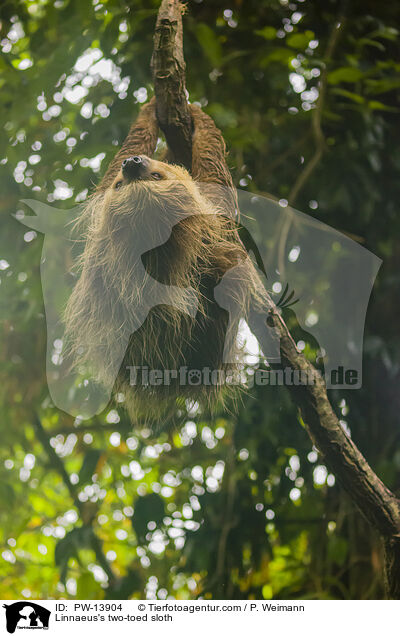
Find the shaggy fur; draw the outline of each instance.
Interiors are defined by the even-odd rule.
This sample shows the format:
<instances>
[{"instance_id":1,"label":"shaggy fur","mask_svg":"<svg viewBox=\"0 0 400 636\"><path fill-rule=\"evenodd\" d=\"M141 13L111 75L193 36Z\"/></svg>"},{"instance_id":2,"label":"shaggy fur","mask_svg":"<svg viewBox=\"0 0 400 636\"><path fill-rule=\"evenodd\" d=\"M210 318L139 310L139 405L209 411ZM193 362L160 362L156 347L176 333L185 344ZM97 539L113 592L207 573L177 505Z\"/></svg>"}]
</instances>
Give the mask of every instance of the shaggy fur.
<instances>
[{"instance_id":1,"label":"shaggy fur","mask_svg":"<svg viewBox=\"0 0 400 636\"><path fill-rule=\"evenodd\" d=\"M90 368L98 381L107 385L114 384L114 391L125 394L125 402L132 420L142 419L159 420L175 414L179 400L191 400L212 406L221 394L221 387L200 385L180 386L177 380L156 387L130 386L128 366L148 367L152 370L204 369L218 370L241 366L241 357L236 343L239 320L246 317L250 294L261 297L263 288L232 223L236 208L236 196L224 158L225 148L221 135L210 118L196 107L191 107L194 123L193 152L193 178L181 167L149 159L149 170L143 178L129 182L121 170L121 161L133 155L153 153L158 134L153 102L144 108L97 190L88 201L84 215L87 229L79 279L69 300L65 315L67 340L71 362L75 368ZM172 305L160 304L152 308L138 330L137 326L143 303L157 282L182 290ZM234 311L230 314L218 305L214 297L214 290L224 275L234 272L225 286L224 294L234 300ZM193 291L198 302L195 316L187 314L188 288ZM166 229L173 226L168 240L160 240ZM142 255L144 245L159 245Z\"/></svg>"}]
</instances>

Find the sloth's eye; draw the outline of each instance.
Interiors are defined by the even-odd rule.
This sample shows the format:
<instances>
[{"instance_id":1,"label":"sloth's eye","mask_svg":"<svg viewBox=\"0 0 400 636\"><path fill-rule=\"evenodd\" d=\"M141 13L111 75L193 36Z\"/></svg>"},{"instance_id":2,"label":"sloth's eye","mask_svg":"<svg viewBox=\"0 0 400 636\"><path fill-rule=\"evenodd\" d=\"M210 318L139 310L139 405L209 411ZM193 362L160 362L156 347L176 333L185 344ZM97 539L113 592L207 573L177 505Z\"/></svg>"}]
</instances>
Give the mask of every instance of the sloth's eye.
<instances>
[{"instance_id":1,"label":"sloth's eye","mask_svg":"<svg viewBox=\"0 0 400 636\"><path fill-rule=\"evenodd\" d=\"M123 182L121 179L120 181L118 181L115 185L115 189L118 189L122 186Z\"/></svg>"},{"instance_id":2,"label":"sloth's eye","mask_svg":"<svg viewBox=\"0 0 400 636\"><path fill-rule=\"evenodd\" d=\"M151 175L154 179L159 180L163 179L162 178L162 175L160 173L156 172L152 172Z\"/></svg>"}]
</instances>

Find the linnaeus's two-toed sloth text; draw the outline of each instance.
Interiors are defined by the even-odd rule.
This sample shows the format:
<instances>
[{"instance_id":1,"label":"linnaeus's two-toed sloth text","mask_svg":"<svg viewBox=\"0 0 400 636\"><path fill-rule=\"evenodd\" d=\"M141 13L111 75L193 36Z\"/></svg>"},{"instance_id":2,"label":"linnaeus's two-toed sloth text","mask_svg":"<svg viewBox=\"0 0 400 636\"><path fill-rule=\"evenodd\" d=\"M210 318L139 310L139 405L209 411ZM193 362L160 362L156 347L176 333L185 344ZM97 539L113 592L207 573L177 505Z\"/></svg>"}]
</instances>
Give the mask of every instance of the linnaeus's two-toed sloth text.
<instances>
[{"instance_id":1,"label":"linnaeus's two-toed sloth text","mask_svg":"<svg viewBox=\"0 0 400 636\"><path fill-rule=\"evenodd\" d=\"M97 382L115 386L113 391L123 395L131 418L163 419L177 411L183 399L212 406L224 392L222 385L229 384L229 373L240 368L242 357L237 337L240 320L246 318L250 297L261 298L263 289L257 273L240 240L233 220L236 214L236 196L225 160L225 145L221 134L211 119L198 106L190 105L193 122L193 140L192 175L180 166L152 159L158 136L154 100L142 108L123 145L109 167L102 181L87 203L84 214L87 230L79 277L66 308L66 334L70 358L75 369L90 367Z\"/></svg>"}]
</instances>

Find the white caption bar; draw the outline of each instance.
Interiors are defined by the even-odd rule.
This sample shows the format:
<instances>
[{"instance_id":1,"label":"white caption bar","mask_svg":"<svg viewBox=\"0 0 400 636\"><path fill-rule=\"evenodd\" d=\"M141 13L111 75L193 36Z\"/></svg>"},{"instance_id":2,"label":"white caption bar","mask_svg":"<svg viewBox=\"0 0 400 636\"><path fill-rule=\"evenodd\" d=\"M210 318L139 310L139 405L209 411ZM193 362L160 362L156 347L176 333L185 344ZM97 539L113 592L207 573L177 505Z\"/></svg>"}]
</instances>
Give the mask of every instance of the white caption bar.
<instances>
[{"instance_id":1,"label":"white caption bar","mask_svg":"<svg viewBox=\"0 0 400 636\"><path fill-rule=\"evenodd\" d=\"M366 636L375 636L387 627L397 625L400 608L400 601L225 601L180 601L176 600L116 601L55 601L5 600L0 602L0 633L21 636L32 636L33 631L37 632L34 636L44 636L70 634L87 636L88 630L96 632L96 636L135 634L177 636L181 635L202 636L206 633L223 634L225 629L234 629L236 633L245 633L249 628L257 634L280 633L292 636L334 636L351 633L354 629Z\"/></svg>"}]
</instances>

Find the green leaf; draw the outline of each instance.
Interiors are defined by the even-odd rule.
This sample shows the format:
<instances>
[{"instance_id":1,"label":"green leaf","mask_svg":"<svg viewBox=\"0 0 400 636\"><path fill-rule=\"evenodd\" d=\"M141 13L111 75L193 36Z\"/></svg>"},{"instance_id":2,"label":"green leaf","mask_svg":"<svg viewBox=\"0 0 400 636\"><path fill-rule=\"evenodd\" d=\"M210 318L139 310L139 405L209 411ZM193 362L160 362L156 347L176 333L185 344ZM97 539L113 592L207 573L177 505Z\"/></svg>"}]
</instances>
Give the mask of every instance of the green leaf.
<instances>
[{"instance_id":1,"label":"green leaf","mask_svg":"<svg viewBox=\"0 0 400 636\"><path fill-rule=\"evenodd\" d=\"M368 101L368 107L372 110L378 110L390 112L398 112L399 110L398 108L394 107L387 106L387 105L381 102L374 100L370 100L372 101Z\"/></svg>"},{"instance_id":2,"label":"green leaf","mask_svg":"<svg viewBox=\"0 0 400 636\"><path fill-rule=\"evenodd\" d=\"M348 98L356 103L361 104L365 103L365 98L362 96L356 93L354 93L345 89L339 88L334 88L336 89L332 89L332 93L336 94L341 95Z\"/></svg>"},{"instance_id":3,"label":"green leaf","mask_svg":"<svg viewBox=\"0 0 400 636\"><path fill-rule=\"evenodd\" d=\"M214 31L208 26L204 23L199 23L196 27L196 34L199 42L205 54L214 66L218 67L220 65L222 57L222 51L220 43Z\"/></svg>"},{"instance_id":4,"label":"green leaf","mask_svg":"<svg viewBox=\"0 0 400 636\"><path fill-rule=\"evenodd\" d=\"M385 46L380 42L378 42L369 38L362 38L358 40L357 39L357 44L360 48L364 46L371 46L376 48L381 51L385 51Z\"/></svg>"},{"instance_id":5,"label":"green leaf","mask_svg":"<svg viewBox=\"0 0 400 636\"><path fill-rule=\"evenodd\" d=\"M293 58L293 53L292 49L281 47L276 48L270 53L261 60L260 61L260 66L264 67L268 66L272 62L281 62L285 65L287 65L289 61Z\"/></svg>"},{"instance_id":6,"label":"green leaf","mask_svg":"<svg viewBox=\"0 0 400 636\"><path fill-rule=\"evenodd\" d=\"M90 572L85 572L77 579L77 588L76 597L79 599L95 599L99 597L99 593L102 591L100 585L95 580L93 576Z\"/></svg>"},{"instance_id":7,"label":"green leaf","mask_svg":"<svg viewBox=\"0 0 400 636\"><path fill-rule=\"evenodd\" d=\"M393 41L397 39L399 31L396 28L392 27L386 27L385 25L381 25L380 28L375 31L371 33L369 33L369 37L372 39L377 37Z\"/></svg>"},{"instance_id":8,"label":"green leaf","mask_svg":"<svg viewBox=\"0 0 400 636\"><path fill-rule=\"evenodd\" d=\"M400 77L387 77L380 79L366 79L365 83L367 87L367 92L370 94L378 94L386 92L400 88Z\"/></svg>"},{"instance_id":9,"label":"green leaf","mask_svg":"<svg viewBox=\"0 0 400 636\"><path fill-rule=\"evenodd\" d=\"M272 40L276 38L276 34L277 30L273 27L267 26L262 29L256 30L255 33L256 34L262 37L267 40Z\"/></svg>"},{"instance_id":10,"label":"green leaf","mask_svg":"<svg viewBox=\"0 0 400 636\"><path fill-rule=\"evenodd\" d=\"M333 71L328 74L328 82L331 84L338 84L342 82L347 82L351 83L359 80L363 77L363 73L360 69L352 67L342 67Z\"/></svg>"},{"instance_id":11,"label":"green leaf","mask_svg":"<svg viewBox=\"0 0 400 636\"><path fill-rule=\"evenodd\" d=\"M13 487L9 484L5 482L0 482L0 500L9 508L10 508L14 505L15 501L15 495Z\"/></svg>"},{"instance_id":12,"label":"green leaf","mask_svg":"<svg viewBox=\"0 0 400 636\"><path fill-rule=\"evenodd\" d=\"M310 39L306 34L302 33L296 33L298 34L293 34L289 36L286 40L287 44L292 48L304 50L308 45Z\"/></svg>"}]
</instances>

